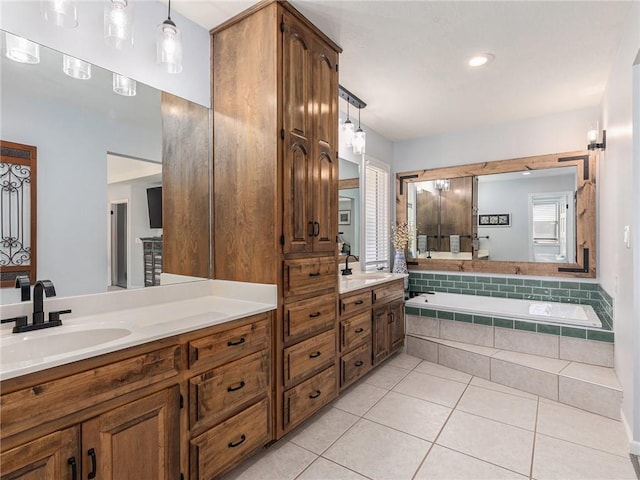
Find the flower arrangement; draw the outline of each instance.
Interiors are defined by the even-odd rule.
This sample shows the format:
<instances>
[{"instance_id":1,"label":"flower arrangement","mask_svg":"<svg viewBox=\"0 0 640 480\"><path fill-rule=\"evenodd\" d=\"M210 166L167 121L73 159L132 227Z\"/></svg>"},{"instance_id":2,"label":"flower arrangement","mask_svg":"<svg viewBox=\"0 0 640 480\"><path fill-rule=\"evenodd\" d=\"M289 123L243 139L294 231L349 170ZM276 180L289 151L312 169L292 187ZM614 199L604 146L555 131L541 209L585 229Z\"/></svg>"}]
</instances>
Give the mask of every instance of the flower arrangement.
<instances>
[{"instance_id":1,"label":"flower arrangement","mask_svg":"<svg viewBox=\"0 0 640 480\"><path fill-rule=\"evenodd\" d=\"M396 225L392 225L391 232L391 240L395 250L398 251L404 251L404 249L413 235L413 227L405 221Z\"/></svg>"}]
</instances>

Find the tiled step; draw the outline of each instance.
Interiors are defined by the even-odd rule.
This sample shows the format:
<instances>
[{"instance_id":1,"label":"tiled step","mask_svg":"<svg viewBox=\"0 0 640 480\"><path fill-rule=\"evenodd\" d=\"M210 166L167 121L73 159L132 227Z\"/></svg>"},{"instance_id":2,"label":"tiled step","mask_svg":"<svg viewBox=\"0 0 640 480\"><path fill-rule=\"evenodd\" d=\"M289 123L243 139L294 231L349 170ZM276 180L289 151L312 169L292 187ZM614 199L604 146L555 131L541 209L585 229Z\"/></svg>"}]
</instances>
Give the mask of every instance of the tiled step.
<instances>
[{"instance_id":1,"label":"tiled step","mask_svg":"<svg viewBox=\"0 0 640 480\"><path fill-rule=\"evenodd\" d=\"M407 334L407 353L416 357L514 388L608 417L619 420L622 398L622 390L613 368L599 366L559 359L432 337L413 334Z\"/></svg>"}]
</instances>

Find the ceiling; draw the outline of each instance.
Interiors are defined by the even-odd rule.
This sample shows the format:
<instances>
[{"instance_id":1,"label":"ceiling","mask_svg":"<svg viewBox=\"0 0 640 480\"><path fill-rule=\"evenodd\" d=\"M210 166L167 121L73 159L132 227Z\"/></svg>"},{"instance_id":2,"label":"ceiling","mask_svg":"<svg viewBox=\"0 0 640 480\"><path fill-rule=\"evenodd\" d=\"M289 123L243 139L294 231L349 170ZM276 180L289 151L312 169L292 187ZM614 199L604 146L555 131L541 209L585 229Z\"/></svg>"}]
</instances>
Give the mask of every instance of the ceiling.
<instances>
[{"instance_id":1,"label":"ceiling","mask_svg":"<svg viewBox=\"0 0 640 480\"><path fill-rule=\"evenodd\" d=\"M632 1L451 1L291 0L292 4L344 49L340 62L340 83L368 104L362 112L362 122L393 142L451 131L467 130L599 105ZM250 1L190 0L173 0L172 7L208 30L255 3ZM465 64L469 57L479 52L491 52L496 60L483 67L473 69Z\"/></svg>"}]
</instances>

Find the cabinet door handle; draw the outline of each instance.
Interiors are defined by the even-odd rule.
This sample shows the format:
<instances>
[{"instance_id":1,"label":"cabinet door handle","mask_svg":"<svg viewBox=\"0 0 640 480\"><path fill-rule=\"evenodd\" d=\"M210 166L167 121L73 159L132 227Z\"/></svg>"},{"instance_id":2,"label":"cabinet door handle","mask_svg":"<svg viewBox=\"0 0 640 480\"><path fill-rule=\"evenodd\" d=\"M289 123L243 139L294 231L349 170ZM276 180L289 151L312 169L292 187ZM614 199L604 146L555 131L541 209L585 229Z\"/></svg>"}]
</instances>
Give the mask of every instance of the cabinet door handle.
<instances>
[{"instance_id":1,"label":"cabinet door handle","mask_svg":"<svg viewBox=\"0 0 640 480\"><path fill-rule=\"evenodd\" d=\"M311 273L310 272L309 277L317 277L321 275L321 273L319 272L315 272L317 273Z\"/></svg>"},{"instance_id":2,"label":"cabinet door handle","mask_svg":"<svg viewBox=\"0 0 640 480\"><path fill-rule=\"evenodd\" d=\"M71 469L71 479L73 480L77 480L77 466L76 462L75 457L71 457L67 460L67 464L70 465Z\"/></svg>"},{"instance_id":3,"label":"cabinet door handle","mask_svg":"<svg viewBox=\"0 0 640 480\"><path fill-rule=\"evenodd\" d=\"M360 305L364 303L364 301L363 300L359 300L355 302L355 305Z\"/></svg>"},{"instance_id":4,"label":"cabinet door handle","mask_svg":"<svg viewBox=\"0 0 640 480\"><path fill-rule=\"evenodd\" d=\"M96 454L94 448L90 448L87 453L89 456L91 460L91 470L88 474L87 479L89 479L90 480L96 478L97 468Z\"/></svg>"},{"instance_id":5,"label":"cabinet door handle","mask_svg":"<svg viewBox=\"0 0 640 480\"><path fill-rule=\"evenodd\" d=\"M227 389L228 392L233 392L241 389L245 386L245 382L243 381L242 381L236 386L229 386Z\"/></svg>"},{"instance_id":6,"label":"cabinet door handle","mask_svg":"<svg viewBox=\"0 0 640 480\"><path fill-rule=\"evenodd\" d=\"M241 445L246 439L246 438L245 434L242 434L239 441L234 443L235 442L229 442L228 444L228 448L235 448Z\"/></svg>"},{"instance_id":7,"label":"cabinet door handle","mask_svg":"<svg viewBox=\"0 0 640 480\"><path fill-rule=\"evenodd\" d=\"M365 364L364 363L364 362L360 360L356 362L355 365L356 367L360 367Z\"/></svg>"},{"instance_id":8,"label":"cabinet door handle","mask_svg":"<svg viewBox=\"0 0 640 480\"><path fill-rule=\"evenodd\" d=\"M362 333L364 330L365 329L361 327L359 328L358 328L353 332L358 333Z\"/></svg>"},{"instance_id":9,"label":"cabinet door handle","mask_svg":"<svg viewBox=\"0 0 640 480\"><path fill-rule=\"evenodd\" d=\"M315 390L317 391L313 394L309 395L309 398L312 399L318 398L321 394L321 391L319 390Z\"/></svg>"},{"instance_id":10,"label":"cabinet door handle","mask_svg":"<svg viewBox=\"0 0 640 480\"><path fill-rule=\"evenodd\" d=\"M309 237L314 237L315 228L314 227L314 222L310 221L309 220L308 224L310 228L309 229Z\"/></svg>"},{"instance_id":11,"label":"cabinet door handle","mask_svg":"<svg viewBox=\"0 0 640 480\"><path fill-rule=\"evenodd\" d=\"M309 315L310 318L316 318L320 316L321 314L321 312L317 311L319 312L314 313Z\"/></svg>"},{"instance_id":12,"label":"cabinet door handle","mask_svg":"<svg viewBox=\"0 0 640 480\"><path fill-rule=\"evenodd\" d=\"M320 356L321 356L321 352L319 351L316 352L309 355L309 358L316 358Z\"/></svg>"},{"instance_id":13,"label":"cabinet door handle","mask_svg":"<svg viewBox=\"0 0 640 480\"><path fill-rule=\"evenodd\" d=\"M229 346L237 346L242 344L246 342L246 341L245 337L241 337L238 341L232 342L234 341L230 341L226 344Z\"/></svg>"},{"instance_id":14,"label":"cabinet door handle","mask_svg":"<svg viewBox=\"0 0 640 480\"><path fill-rule=\"evenodd\" d=\"M315 237L319 236L320 230L320 226L318 221L314 222L314 235Z\"/></svg>"},{"instance_id":15,"label":"cabinet door handle","mask_svg":"<svg viewBox=\"0 0 640 480\"><path fill-rule=\"evenodd\" d=\"M390 313L388 319L388 323L390 324L395 322L395 315L392 313Z\"/></svg>"}]
</instances>

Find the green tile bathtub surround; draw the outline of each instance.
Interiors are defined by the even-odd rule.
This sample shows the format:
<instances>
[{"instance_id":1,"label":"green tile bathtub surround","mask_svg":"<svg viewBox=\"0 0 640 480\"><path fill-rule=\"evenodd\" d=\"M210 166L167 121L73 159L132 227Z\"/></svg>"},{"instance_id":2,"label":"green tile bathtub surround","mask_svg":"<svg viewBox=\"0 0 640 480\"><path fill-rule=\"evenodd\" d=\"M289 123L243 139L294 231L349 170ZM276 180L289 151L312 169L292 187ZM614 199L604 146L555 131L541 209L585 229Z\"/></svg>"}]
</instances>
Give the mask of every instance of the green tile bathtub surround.
<instances>
[{"instance_id":1,"label":"green tile bathtub surround","mask_svg":"<svg viewBox=\"0 0 640 480\"><path fill-rule=\"evenodd\" d=\"M514 328L517 330L533 331L534 333L536 330L536 324L532 322L518 321L516 320L514 323Z\"/></svg>"},{"instance_id":2,"label":"green tile bathtub surround","mask_svg":"<svg viewBox=\"0 0 640 480\"><path fill-rule=\"evenodd\" d=\"M614 343L614 332L608 332L596 330L587 330L587 339L592 340L611 343Z\"/></svg>"},{"instance_id":3,"label":"green tile bathtub surround","mask_svg":"<svg viewBox=\"0 0 640 480\"><path fill-rule=\"evenodd\" d=\"M539 295L543 295L548 296L550 295L550 290L549 288L537 287L532 287L532 293Z\"/></svg>"},{"instance_id":4,"label":"green tile bathtub surround","mask_svg":"<svg viewBox=\"0 0 640 480\"><path fill-rule=\"evenodd\" d=\"M465 282L455 282L454 285L455 288L463 289L467 289L469 288L469 284Z\"/></svg>"},{"instance_id":5,"label":"green tile bathtub surround","mask_svg":"<svg viewBox=\"0 0 640 480\"><path fill-rule=\"evenodd\" d=\"M516 287L515 286L507 285L499 285L499 291L506 293L513 293L516 291Z\"/></svg>"},{"instance_id":6,"label":"green tile bathtub surround","mask_svg":"<svg viewBox=\"0 0 640 480\"><path fill-rule=\"evenodd\" d=\"M524 285L524 280L522 279L516 279L510 278L508 279L507 280L507 284L510 285L520 286Z\"/></svg>"},{"instance_id":7,"label":"green tile bathtub surround","mask_svg":"<svg viewBox=\"0 0 640 480\"><path fill-rule=\"evenodd\" d=\"M437 318L444 319L452 320L454 319L454 315L453 312L443 311L437 311Z\"/></svg>"},{"instance_id":8,"label":"green tile bathtub surround","mask_svg":"<svg viewBox=\"0 0 640 480\"><path fill-rule=\"evenodd\" d=\"M594 291L598 291L600 287L599 288L599 284L595 283L580 283L579 289L581 290Z\"/></svg>"},{"instance_id":9,"label":"green tile bathtub surround","mask_svg":"<svg viewBox=\"0 0 640 480\"><path fill-rule=\"evenodd\" d=\"M550 288L559 288L560 282L554 281L541 281L541 287Z\"/></svg>"},{"instance_id":10,"label":"green tile bathtub surround","mask_svg":"<svg viewBox=\"0 0 640 480\"><path fill-rule=\"evenodd\" d=\"M500 285L490 284L484 284L484 290L487 291L499 291L500 289Z\"/></svg>"},{"instance_id":11,"label":"green tile bathtub surround","mask_svg":"<svg viewBox=\"0 0 640 480\"><path fill-rule=\"evenodd\" d=\"M441 281L441 286L449 288L454 287L455 282L451 281Z\"/></svg>"},{"instance_id":12,"label":"green tile bathtub surround","mask_svg":"<svg viewBox=\"0 0 640 480\"><path fill-rule=\"evenodd\" d=\"M446 276L447 280L454 281L461 281L462 277L459 275L448 275Z\"/></svg>"},{"instance_id":13,"label":"green tile bathtub surround","mask_svg":"<svg viewBox=\"0 0 640 480\"><path fill-rule=\"evenodd\" d=\"M422 279L432 280L434 278L434 274L422 274Z\"/></svg>"},{"instance_id":14,"label":"green tile bathtub surround","mask_svg":"<svg viewBox=\"0 0 640 480\"><path fill-rule=\"evenodd\" d=\"M524 299L524 294L518 293L507 293L506 296L511 299L517 299L521 300Z\"/></svg>"},{"instance_id":15,"label":"green tile bathtub surround","mask_svg":"<svg viewBox=\"0 0 640 480\"><path fill-rule=\"evenodd\" d=\"M441 281L437 280L429 280L428 283L429 286L438 287L442 286L441 285Z\"/></svg>"},{"instance_id":16,"label":"green tile bathtub surround","mask_svg":"<svg viewBox=\"0 0 640 480\"><path fill-rule=\"evenodd\" d=\"M583 299L589 299L590 297L590 293L589 291L575 290L571 290L570 295L570 297L574 298Z\"/></svg>"},{"instance_id":17,"label":"green tile bathtub surround","mask_svg":"<svg viewBox=\"0 0 640 480\"><path fill-rule=\"evenodd\" d=\"M576 282L561 282L560 284L560 288L571 289L580 289L580 283Z\"/></svg>"},{"instance_id":18,"label":"green tile bathtub surround","mask_svg":"<svg viewBox=\"0 0 640 480\"><path fill-rule=\"evenodd\" d=\"M478 324L492 326L493 324L493 318L491 317L482 316L478 315L473 315L473 323Z\"/></svg>"},{"instance_id":19,"label":"green tile bathtub surround","mask_svg":"<svg viewBox=\"0 0 640 480\"><path fill-rule=\"evenodd\" d=\"M421 311L421 316L424 316L433 318L437 318L437 311L432 309L428 309L422 308Z\"/></svg>"},{"instance_id":20,"label":"green tile bathtub surround","mask_svg":"<svg viewBox=\"0 0 640 480\"><path fill-rule=\"evenodd\" d=\"M520 286L515 288L515 292L517 293L526 294L531 294L534 292L533 291L532 287L524 286Z\"/></svg>"},{"instance_id":21,"label":"green tile bathtub surround","mask_svg":"<svg viewBox=\"0 0 640 480\"><path fill-rule=\"evenodd\" d=\"M477 295L477 291L476 290L472 290L462 289L461 292L462 294L471 295Z\"/></svg>"},{"instance_id":22,"label":"green tile bathtub surround","mask_svg":"<svg viewBox=\"0 0 640 480\"><path fill-rule=\"evenodd\" d=\"M506 328L513 329L514 321L512 320L503 319L499 318L493 318L493 322L495 327Z\"/></svg>"},{"instance_id":23,"label":"green tile bathtub surround","mask_svg":"<svg viewBox=\"0 0 640 480\"><path fill-rule=\"evenodd\" d=\"M604 299L602 295L599 291L589 291L589 298L595 300L597 300L598 302L602 302L605 300Z\"/></svg>"},{"instance_id":24,"label":"green tile bathtub surround","mask_svg":"<svg viewBox=\"0 0 640 480\"><path fill-rule=\"evenodd\" d=\"M561 297L569 297L570 293L568 289L551 289L550 294L552 295L550 296Z\"/></svg>"},{"instance_id":25,"label":"green tile bathtub surround","mask_svg":"<svg viewBox=\"0 0 640 480\"><path fill-rule=\"evenodd\" d=\"M477 290L476 295L481 296L483 296L490 297L492 292L490 291Z\"/></svg>"},{"instance_id":26,"label":"green tile bathtub surround","mask_svg":"<svg viewBox=\"0 0 640 480\"><path fill-rule=\"evenodd\" d=\"M468 285L469 289L476 290L482 290L484 284L475 282L470 282Z\"/></svg>"},{"instance_id":27,"label":"green tile bathtub surround","mask_svg":"<svg viewBox=\"0 0 640 480\"><path fill-rule=\"evenodd\" d=\"M491 293L491 296L494 297L503 298L507 298L508 294L503 292L495 292L495 291Z\"/></svg>"},{"instance_id":28,"label":"green tile bathtub surround","mask_svg":"<svg viewBox=\"0 0 640 480\"><path fill-rule=\"evenodd\" d=\"M454 315L454 320L463 322L472 323L473 321L473 316L469 314L459 313L456 312Z\"/></svg>"},{"instance_id":29,"label":"green tile bathtub surround","mask_svg":"<svg viewBox=\"0 0 640 480\"><path fill-rule=\"evenodd\" d=\"M555 335L560 335L560 326L555 325L551 325L539 323L537 325L537 332L539 333L543 333Z\"/></svg>"},{"instance_id":30,"label":"green tile bathtub surround","mask_svg":"<svg viewBox=\"0 0 640 480\"><path fill-rule=\"evenodd\" d=\"M479 283L491 283L491 277L476 277L476 282Z\"/></svg>"},{"instance_id":31,"label":"green tile bathtub surround","mask_svg":"<svg viewBox=\"0 0 640 480\"><path fill-rule=\"evenodd\" d=\"M462 290L461 289L453 288L449 288L448 291L448 293L462 294Z\"/></svg>"},{"instance_id":32,"label":"green tile bathtub surround","mask_svg":"<svg viewBox=\"0 0 640 480\"><path fill-rule=\"evenodd\" d=\"M507 284L507 280L506 278L498 277L491 277L491 283L496 284L500 284L505 285Z\"/></svg>"},{"instance_id":33,"label":"green tile bathtub surround","mask_svg":"<svg viewBox=\"0 0 640 480\"><path fill-rule=\"evenodd\" d=\"M561 329L561 336L577 338L581 338L585 339L586 337L586 329L572 327L568 327L562 326Z\"/></svg>"},{"instance_id":34,"label":"green tile bathtub surround","mask_svg":"<svg viewBox=\"0 0 640 480\"><path fill-rule=\"evenodd\" d=\"M421 314L421 309L416 307L406 307L405 305L405 314L412 315L420 316Z\"/></svg>"},{"instance_id":35,"label":"green tile bathtub surround","mask_svg":"<svg viewBox=\"0 0 640 480\"><path fill-rule=\"evenodd\" d=\"M524 280L524 284L525 286L536 287L540 287L541 285L541 281L539 280Z\"/></svg>"}]
</instances>

